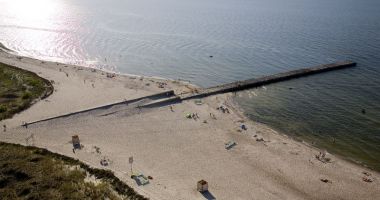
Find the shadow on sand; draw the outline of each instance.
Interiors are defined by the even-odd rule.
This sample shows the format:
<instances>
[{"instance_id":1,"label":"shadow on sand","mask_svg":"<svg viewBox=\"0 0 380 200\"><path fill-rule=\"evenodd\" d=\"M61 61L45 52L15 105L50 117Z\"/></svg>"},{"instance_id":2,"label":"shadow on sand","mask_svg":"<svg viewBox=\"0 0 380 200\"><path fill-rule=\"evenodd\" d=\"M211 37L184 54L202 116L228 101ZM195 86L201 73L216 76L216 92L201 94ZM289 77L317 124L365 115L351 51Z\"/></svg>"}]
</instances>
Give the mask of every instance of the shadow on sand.
<instances>
[{"instance_id":1,"label":"shadow on sand","mask_svg":"<svg viewBox=\"0 0 380 200\"><path fill-rule=\"evenodd\" d=\"M208 191L204 191L206 192L201 192L202 195L208 200L216 200L216 198Z\"/></svg>"}]
</instances>

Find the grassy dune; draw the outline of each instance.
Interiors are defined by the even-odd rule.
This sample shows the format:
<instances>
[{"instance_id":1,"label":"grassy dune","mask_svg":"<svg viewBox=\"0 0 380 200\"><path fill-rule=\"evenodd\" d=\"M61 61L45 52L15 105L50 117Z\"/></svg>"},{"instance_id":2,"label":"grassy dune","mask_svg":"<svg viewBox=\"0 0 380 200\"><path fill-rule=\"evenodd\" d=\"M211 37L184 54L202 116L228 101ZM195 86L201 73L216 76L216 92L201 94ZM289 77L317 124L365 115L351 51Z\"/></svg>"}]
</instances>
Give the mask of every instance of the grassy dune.
<instances>
[{"instance_id":1,"label":"grassy dune","mask_svg":"<svg viewBox=\"0 0 380 200\"><path fill-rule=\"evenodd\" d=\"M36 149L3 143L0 143L0 199L88 199L119 199L111 189L110 184L106 182L95 184L92 182L85 182L86 175L86 171L80 168L75 167L78 163L66 161L60 158L56 158L43 150Z\"/></svg>"},{"instance_id":2,"label":"grassy dune","mask_svg":"<svg viewBox=\"0 0 380 200\"><path fill-rule=\"evenodd\" d=\"M0 142L0 200L28 199L33 200L47 199L51 200L60 199L90 199L108 199L112 200L117 199L126 199L145 200L146 198L138 194L131 188L115 176L111 171L93 168L75 159L51 152L45 149L38 148ZM50 82L30 72L0 63L0 120L12 117L16 113L21 111L27 108L40 98L45 98L53 92L53 88ZM96 181L92 178L88 177L95 177Z\"/></svg>"},{"instance_id":3,"label":"grassy dune","mask_svg":"<svg viewBox=\"0 0 380 200\"><path fill-rule=\"evenodd\" d=\"M48 151L48 150L35 147L27 147L19 145L0 142L0 199L47 199L51 200L56 199L100 199L125 199L146 200L146 198L138 194L131 188L116 177L111 171L107 170L93 168L75 159ZM97 178L98 182L87 181L89 176Z\"/></svg>"},{"instance_id":4,"label":"grassy dune","mask_svg":"<svg viewBox=\"0 0 380 200\"><path fill-rule=\"evenodd\" d=\"M27 108L35 101L40 98L46 97L53 92L53 88L49 81L46 80L39 77L34 73L30 72L7 65L0 63L0 120L11 118L14 114L23 110Z\"/></svg>"}]
</instances>

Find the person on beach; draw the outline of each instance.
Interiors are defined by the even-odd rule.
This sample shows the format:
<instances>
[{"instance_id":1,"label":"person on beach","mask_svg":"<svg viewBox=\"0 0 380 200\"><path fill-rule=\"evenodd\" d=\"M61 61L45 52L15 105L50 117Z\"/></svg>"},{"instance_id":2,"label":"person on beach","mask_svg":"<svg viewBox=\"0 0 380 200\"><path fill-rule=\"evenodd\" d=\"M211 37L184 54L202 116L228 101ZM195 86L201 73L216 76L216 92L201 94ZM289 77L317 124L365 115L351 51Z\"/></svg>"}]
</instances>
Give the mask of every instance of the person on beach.
<instances>
[{"instance_id":1,"label":"person on beach","mask_svg":"<svg viewBox=\"0 0 380 200\"><path fill-rule=\"evenodd\" d=\"M137 106L138 110L139 115L141 112L141 106L139 105Z\"/></svg>"},{"instance_id":2,"label":"person on beach","mask_svg":"<svg viewBox=\"0 0 380 200\"><path fill-rule=\"evenodd\" d=\"M215 120L216 120L216 118L214 114L210 113L210 117Z\"/></svg>"},{"instance_id":3,"label":"person on beach","mask_svg":"<svg viewBox=\"0 0 380 200\"><path fill-rule=\"evenodd\" d=\"M6 132L6 125L4 123L3 127L3 131Z\"/></svg>"}]
</instances>

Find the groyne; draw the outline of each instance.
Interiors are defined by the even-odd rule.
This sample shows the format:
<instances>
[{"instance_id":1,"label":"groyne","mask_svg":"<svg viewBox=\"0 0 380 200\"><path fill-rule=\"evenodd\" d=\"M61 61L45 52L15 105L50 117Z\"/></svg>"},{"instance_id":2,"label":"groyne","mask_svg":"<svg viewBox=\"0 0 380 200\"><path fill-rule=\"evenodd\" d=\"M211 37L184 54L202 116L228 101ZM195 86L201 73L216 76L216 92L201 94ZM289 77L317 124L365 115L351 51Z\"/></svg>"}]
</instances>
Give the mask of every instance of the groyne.
<instances>
[{"instance_id":1,"label":"groyne","mask_svg":"<svg viewBox=\"0 0 380 200\"><path fill-rule=\"evenodd\" d=\"M356 66L356 62L347 61L338 62L329 64L320 65L312 67L299 69L272 75L266 76L260 78L254 79L250 79L242 81L238 81L230 83L204 89L201 90L196 93L189 94L185 94L181 96L181 100L186 100L190 99L201 98L213 95L225 93L230 92L234 92L242 90L261 86L269 84L288 80L307 76L324 72L346 68Z\"/></svg>"},{"instance_id":2,"label":"groyne","mask_svg":"<svg viewBox=\"0 0 380 200\"><path fill-rule=\"evenodd\" d=\"M96 107L78 111L61 115L48 118L34 121L32 122L28 122L27 125L30 125L38 123L52 120L56 119L61 118L72 116L78 114L84 113L96 110L104 109L108 109L114 106L119 105L126 105L140 101L146 99L148 99L152 101L165 98L169 98L174 96L174 91L172 90L168 90L170 91L166 91L150 95L141 97L135 99L127 100L119 102L109 104ZM21 125L24 126L25 126L25 124Z\"/></svg>"},{"instance_id":3,"label":"groyne","mask_svg":"<svg viewBox=\"0 0 380 200\"><path fill-rule=\"evenodd\" d=\"M238 81L213 87L202 89L200 89L196 92L184 94L176 95L173 90L163 92L130 100L114 103L97 107L75 112L53 117L32 122L28 123L28 125L51 120L59 118L68 117L74 115L101 109L108 109L112 107L112 106L124 104L126 105L146 99L150 101L140 105L136 105L136 107L143 108L147 108L160 107L182 102L182 101L187 100L201 98L213 95L231 92L234 92L247 89L261 86L269 84L288 80L307 76L324 72L346 68L356 66L356 62L346 61L334 63L299 69L272 75L266 76L260 78L244 80L245 81Z\"/></svg>"}]
</instances>

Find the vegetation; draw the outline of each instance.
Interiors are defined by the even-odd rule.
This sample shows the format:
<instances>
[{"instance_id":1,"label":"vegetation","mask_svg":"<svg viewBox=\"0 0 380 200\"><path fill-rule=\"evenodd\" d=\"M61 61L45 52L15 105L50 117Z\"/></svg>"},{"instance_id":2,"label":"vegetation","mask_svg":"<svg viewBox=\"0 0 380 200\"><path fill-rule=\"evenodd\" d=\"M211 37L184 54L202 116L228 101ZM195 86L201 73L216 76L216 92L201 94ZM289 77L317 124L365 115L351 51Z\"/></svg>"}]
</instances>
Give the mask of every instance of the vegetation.
<instances>
[{"instance_id":1,"label":"vegetation","mask_svg":"<svg viewBox=\"0 0 380 200\"><path fill-rule=\"evenodd\" d=\"M131 188L115 176L112 171L93 168L75 159L48 151L48 150L35 147L27 147L20 145L0 142L0 200L26 199L30 200L37 199L47 199L51 200L60 199L111 199L121 199L146 200L146 198L138 194ZM39 98L44 98L51 94L53 90L50 82L37 76L36 74L0 63L0 120L11 117L16 113L27 108ZM98 181L89 181L88 176L94 176Z\"/></svg>"},{"instance_id":2,"label":"vegetation","mask_svg":"<svg viewBox=\"0 0 380 200\"><path fill-rule=\"evenodd\" d=\"M26 147L19 145L0 142L0 199L71 199L122 199L123 196L129 199L143 200L147 199L138 194L131 188L118 179L111 171L92 168L89 166L75 159L57 154L44 149L33 147ZM98 184L90 181L85 181L88 175L92 175L101 180Z\"/></svg>"},{"instance_id":3,"label":"vegetation","mask_svg":"<svg viewBox=\"0 0 380 200\"><path fill-rule=\"evenodd\" d=\"M16 113L21 111L27 108L37 100L35 99L44 98L53 93L53 88L49 81L41 78L34 73L4 64L0 63L0 120L12 117Z\"/></svg>"}]
</instances>

